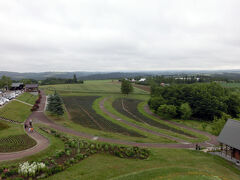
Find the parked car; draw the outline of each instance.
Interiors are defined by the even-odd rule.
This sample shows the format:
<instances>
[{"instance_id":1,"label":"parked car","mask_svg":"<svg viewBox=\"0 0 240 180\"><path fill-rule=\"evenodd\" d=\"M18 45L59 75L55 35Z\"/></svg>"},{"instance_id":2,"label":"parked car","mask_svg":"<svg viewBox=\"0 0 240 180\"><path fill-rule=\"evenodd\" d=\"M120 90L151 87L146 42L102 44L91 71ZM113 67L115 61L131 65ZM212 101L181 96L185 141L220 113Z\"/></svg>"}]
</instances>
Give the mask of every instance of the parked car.
<instances>
[{"instance_id":1,"label":"parked car","mask_svg":"<svg viewBox=\"0 0 240 180\"><path fill-rule=\"evenodd\" d=\"M1 99L0 102L0 106L3 106L5 104Z\"/></svg>"},{"instance_id":2,"label":"parked car","mask_svg":"<svg viewBox=\"0 0 240 180\"><path fill-rule=\"evenodd\" d=\"M240 166L240 161L238 159L236 162L237 167L238 166Z\"/></svg>"}]
</instances>

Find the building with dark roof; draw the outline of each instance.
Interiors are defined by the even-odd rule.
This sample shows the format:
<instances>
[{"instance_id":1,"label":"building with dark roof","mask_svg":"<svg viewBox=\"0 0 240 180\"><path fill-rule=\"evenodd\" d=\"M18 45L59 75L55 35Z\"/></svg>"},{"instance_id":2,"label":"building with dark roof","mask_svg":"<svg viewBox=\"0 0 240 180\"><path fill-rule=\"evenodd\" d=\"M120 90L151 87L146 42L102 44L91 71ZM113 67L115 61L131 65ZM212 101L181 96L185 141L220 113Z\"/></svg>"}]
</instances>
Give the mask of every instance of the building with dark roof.
<instances>
[{"instance_id":1,"label":"building with dark roof","mask_svg":"<svg viewBox=\"0 0 240 180\"><path fill-rule=\"evenodd\" d=\"M240 121L229 119L226 123L220 134L217 139L220 142L221 146L221 150L225 149L225 151L226 155L229 154L231 155L231 158L236 158L234 159L240 160ZM225 145L225 148L224 147Z\"/></svg>"},{"instance_id":2,"label":"building with dark roof","mask_svg":"<svg viewBox=\"0 0 240 180\"><path fill-rule=\"evenodd\" d=\"M10 86L10 90L22 90L24 88L24 84L22 83L12 83L11 88Z\"/></svg>"},{"instance_id":3,"label":"building with dark roof","mask_svg":"<svg viewBox=\"0 0 240 180\"><path fill-rule=\"evenodd\" d=\"M25 87L25 91L28 92L37 92L38 90L38 84L26 84Z\"/></svg>"}]
</instances>

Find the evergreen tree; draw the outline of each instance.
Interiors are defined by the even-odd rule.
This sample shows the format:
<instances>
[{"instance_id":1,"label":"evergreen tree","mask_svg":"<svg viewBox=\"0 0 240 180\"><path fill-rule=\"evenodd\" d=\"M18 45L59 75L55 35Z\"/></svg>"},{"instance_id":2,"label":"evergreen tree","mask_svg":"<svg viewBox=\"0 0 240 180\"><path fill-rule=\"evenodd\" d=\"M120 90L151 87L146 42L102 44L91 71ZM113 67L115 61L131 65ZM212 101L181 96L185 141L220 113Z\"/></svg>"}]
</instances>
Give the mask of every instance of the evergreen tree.
<instances>
[{"instance_id":1,"label":"evergreen tree","mask_svg":"<svg viewBox=\"0 0 240 180\"><path fill-rule=\"evenodd\" d=\"M122 80L121 86L121 90L122 94L128 94L132 92L133 92L133 87L130 81L126 80Z\"/></svg>"},{"instance_id":2,"label":"evergreen tree","mask_svg":"<svg viewBox=\"0 0 240 180\"><path fill-rule=\"evenodd\" d=\"M51 114L58 115L63 115L64 113L64 111L62 105L62 101L58 94L57 95L56 90L53 96L52 94L48 99L48 104L47 109Z\"/></svg>"},{"instance_id":3,"label":"evergreen tree","mask_svg":"<svg viewBox=\"0 0 240 180\"><path fill-rule=\"evenodd\" d=\"M77 83L77 79L76 74L74 74L73 79L74 83Z\"/></svg>"}]
</instances>

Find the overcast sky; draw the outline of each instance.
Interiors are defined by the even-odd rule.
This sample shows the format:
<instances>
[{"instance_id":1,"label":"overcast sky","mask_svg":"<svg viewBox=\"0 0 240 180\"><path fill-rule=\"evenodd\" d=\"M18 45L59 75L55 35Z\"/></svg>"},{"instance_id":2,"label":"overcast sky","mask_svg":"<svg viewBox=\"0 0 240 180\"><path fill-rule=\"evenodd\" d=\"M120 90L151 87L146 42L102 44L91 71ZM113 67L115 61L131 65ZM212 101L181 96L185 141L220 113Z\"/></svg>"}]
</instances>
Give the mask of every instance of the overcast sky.
<instances>
[{"instance_id":1,"label":"overcast sky","mask_svg":"<svg viewBox=\"0 0 240 180\"><path fill-rule=\"evenodd\" d=\"M0 0L0 70L24 72L63 71L119 71L158 70L187 69L240 69L240 0Z\"/></svg>"}]
</instances>

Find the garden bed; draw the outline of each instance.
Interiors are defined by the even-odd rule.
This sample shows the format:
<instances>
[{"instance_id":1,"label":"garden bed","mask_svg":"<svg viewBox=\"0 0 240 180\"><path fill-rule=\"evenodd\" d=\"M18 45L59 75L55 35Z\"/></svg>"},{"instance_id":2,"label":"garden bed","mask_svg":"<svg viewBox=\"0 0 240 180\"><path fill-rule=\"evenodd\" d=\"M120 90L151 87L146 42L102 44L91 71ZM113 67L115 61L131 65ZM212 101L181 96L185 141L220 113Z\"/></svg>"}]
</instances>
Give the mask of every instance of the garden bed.
<instances>
[{"instance_id":1,"label":"garden bed","mask_svg":"<svg viewBox=\"0 0 240 180\"><path fill-rule=\"evenodd\" d=\"M182 134L189 137L195 137L193 135L183 131L159 122L145 116L138 111L138 104L142 102L141 100L125 98L118 98L112 104L115 109L122 114L134 120L142 123L146 123L150 125L158 128L168 130L177 133Z\"/></svg>"},{"instance_id":2,"label":"garden bed","mask_svg":"<svg viewBox=\"0 0 240 180\"><path fill-rule=\"evenodd\" d=\"M38 162L25 162L18 165L14 165L9 167L0 167L0 173L2 180L11 179L25 180L34 179L45 178L52 175L62 171L75 164L92 155L99 153L105 153L116 156L121 158L140 159L147 159L150 154L149 150L141 148L135 147L128 147L112 145L110 144L94 143L83 140L76 139L70 138L53 130L46 128L39 128L43 131L56 137L61 139L64 142L65 146L64 150L57 150L54 155L46 158Z\"/></svg>"},{"instance_id":3,"label":"garden bed","mask_svg":"<svg viewBox=\"0 0 240 180\"><path fill-rule=\"evenodd\" d=\"M23 150L28 149L36 145L36 141L29 137L28 135L24 134L22 135L11 135L7 137L5 137L0 139L0 153L10 152L14 152Z\"/></svg>"},{"instance_id":4,"label":"garden bed","mask_svg":"<svg viewBox=\"0 0 240 180\"><path fill-rule=\"evenodd\" d=\"M85 127L91 128L99 130L111 132L118 133L125 135L137 137L144 137L144 136L132 130L129 130L108 120L96 113L92 107L93 102L99 97L96 96L65 96L67 97L63 97L64 104L65 104L68 111L70 113L71 119L73 122L78 123Z\"/></svg>"}]
</instances>

